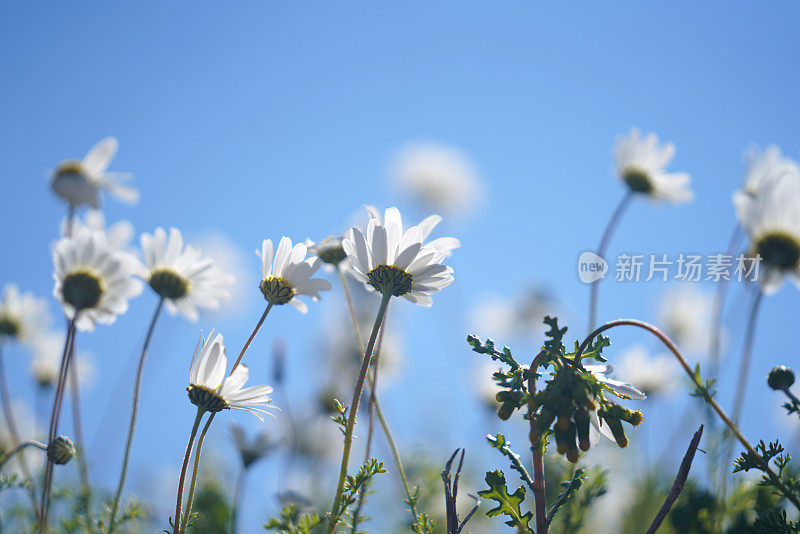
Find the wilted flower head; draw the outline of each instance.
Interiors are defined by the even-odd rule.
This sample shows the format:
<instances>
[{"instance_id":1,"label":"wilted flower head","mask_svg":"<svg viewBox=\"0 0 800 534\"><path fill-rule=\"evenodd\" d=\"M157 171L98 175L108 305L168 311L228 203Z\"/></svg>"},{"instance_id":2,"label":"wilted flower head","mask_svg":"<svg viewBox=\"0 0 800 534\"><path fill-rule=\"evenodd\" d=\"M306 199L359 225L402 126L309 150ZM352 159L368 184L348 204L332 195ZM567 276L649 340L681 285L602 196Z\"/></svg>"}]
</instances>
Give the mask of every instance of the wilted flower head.
<instances>
[{"instance_id":1,"label":"wilted flower head","mask_svg":"<svg viewBox=\"0 0 800 534\"><path fill-rule=\"evenodd\" d=\"M55 268L54 276L55 280L54 295L61 303L67 318L77 318L76 324L79 330L93 330L96 323L107 324L113 323L117 316L127 311L129 299L138 295L142 290L142 284L133 277L139 268L137 259L130 254L110 247L103 236L92 232L86 228L82 228L72 237L64 237L56 243L53 255Z\"/></svg>"},{"instance_id":2,"label":"wilted flower head","mask_svg":"<svg viewBox=\"0 0 800 534\"><path fill-rule=\"evenodd\" d=\"M290 238L282 237L273 258L273 244L271 240L267 239L263 241L261 250L256 250L256 254L262 259L262 279L260 285L261 292L270 304L277 305L290 304L303 313L307 313L307 305L296 297L303 295L309 296L317 302L320 298L319 291L329 291L332 286L328 281L320 278L312 278L322 264L322 260L318 257L310 257L306 260L307 248L305 244L299 243L293 246Z\"/></svg>"},{"instance_id":3,"label":"wilted flower head","mask_svg":"<svg viewBox=\"0 0 800 534\"><path fill-rule=\"evenodd\" d=\"M188 393L191 402L203 410L214 413L226 409L236 409L250 412L263 421L263 414L268 412L260 406L268 406L271 401L269 395L273 389L266 385L243 387L249 377L249 368L245 365L239 365L226 377L227 360L222 334L216 334L212 331L193 358L190 370Z\"/></svg>"},{"instance_id":4,"label":"wilted flower head","mask_svg":"<svg viewBox=\"0 0 800 534\"><path fill-rule=\"evenodd\" d=\"M774 145L769 145L763 151L756 146L752 146L748 151L746 168L742 191L747 194L753 196L757 195L762 185L767 182L779 178L785 174L798 174L798 166L796 162L789 158L782 155L780 148Z\"/></svg>"},{"instance_id":5,"label":"wilted flower head","mask_svg":"<svg viewBox=\"0 0 800 534\"><path fill-rule=\"evenodd\" d=\"M664 296L660 306L659 315L660 323L668 334L675 340L682 349L693 353L704 354L708 351L711 338L710 333L712 329L711 320L713 304L713 295L701 289L695 284L683 284L670 288Z\"/></svg>"},{"instance_id":6,"label":"wilted flower head","mask_svg":"<svg viewBox=\"0 0 800 534\"><path fill-rule=\"evenodd\" d=\"M111 194L126 202L135 202L140 198L137 190L120 182L132 179L128 173L106 172L118 149L118 141L113 137L107 137L90 149L83 160L67 160L60 163L57 167L53 175L51 184L54 191L70 205L76 207L86 204L98 210L101 204L100 190L105 189Z\"/></svg>"},{"instance_id":7,"label":"wilted flower head","mask_svg":"<svg viewBox=\"0 0 800 534\"><path fill-rule=\"evenodd\" d=\"M764 182L754 197L740 190L734 194L734 203L740 223L750 236L751 244L751 255L761 256L763 270L759 275L762 289L767 295L777 291L782 284L784 275L788 275L796 285L800 286L800 173L794 171L784 173L775 179Z\"/></svg>"},{"instance_id":8,"label":"wilted flower head","mask_svg":"<svg viewBox=\"0 0 800 534\"><path fill-rule=\"evenodd\" d=\"M142 253L145 265L140 268L141 276L159 296L165 299L168 311L174 314L179 312L194 322L199 318L198 308L217 309L221 301L229 296L228 289L233 282L232 276L222 272L213 259L203 256L200 250L191 245L184 246L180 231L171 227L168 238L166 231L159 226L152 235L145 233L141 236Z\"/></svg>"},{"instance_id":9,"label":"wilted flower head","mask_svg":"<svg viewBox=\"0 0 800 534\"><path fill-rule=\"evenodd\" d=\"M270 438L269 434L265 431L260 432L253 436L252 439L248 438L243 426L236 423L231 423L231 430L234 443L239 453L245 468L249 467L255 462L261 458L269 454L277 446Z\"/></svg>"},{"instance_id":10,"label":"wilted flower head","mask_svg":"<svg viewBox=\"0 0 800 534\"><path fill-rule=\"evenodd\" d=\"M386 210L384 220L373 207L368 207L371 218L364 233L354 226L348 233L343 244L352 268L350 273L368 289L395 296L402 296L411 302L428 307L432 304L431 295L453 282L453 269L441 264L450 250L459 246L459 242L454 238L440 238L425 244L425 240L441 218L435 214L422 221L419 226L413 226L404 232L399 210L393 207Z\"/></svg>"},{"instance_id":11,"label":"wilted flower head","mask_svg":"<svg viewBox=\"0 0 800 534\"><path fill-rule=\"evenodd\" d=\"M476 169L465 153L455 148L437 144L425 144L409 145L401 150L394 161L391 171L394 181L400 188L430 209L451 214L463 213L473 207L480 198L483 189Z\"/></svg>"},{"instance_id":12,"label":"wilted flower head","mask_svg":"<svg viewBox=\"0 0 800 534\"><path fill-rule=\"evenodd\" d=\"M51 318L47 308L47 301L27 292L21 293L16 285L9 283L3 289L0 299L0 341L8 340L31 344L49 326Z\"/></svg>"},{"instance_id":13,"label":"wilted flower head","mask_svg":"<svg viewBox=\"0 0 800 534\"><path fill-rule=\"evenodd\" d=\"M632 128L627 138L618 138L615 148L615 157L617 174L633 192L643 194L655 201L663 200L675 203L693 200L693 193L689 186L690 176L685 173L667 173L666 167L674 157L675 147L671 142L659 146L659 138L653 132L642 138L639 129Z\"/></svg>"}]
</instances>

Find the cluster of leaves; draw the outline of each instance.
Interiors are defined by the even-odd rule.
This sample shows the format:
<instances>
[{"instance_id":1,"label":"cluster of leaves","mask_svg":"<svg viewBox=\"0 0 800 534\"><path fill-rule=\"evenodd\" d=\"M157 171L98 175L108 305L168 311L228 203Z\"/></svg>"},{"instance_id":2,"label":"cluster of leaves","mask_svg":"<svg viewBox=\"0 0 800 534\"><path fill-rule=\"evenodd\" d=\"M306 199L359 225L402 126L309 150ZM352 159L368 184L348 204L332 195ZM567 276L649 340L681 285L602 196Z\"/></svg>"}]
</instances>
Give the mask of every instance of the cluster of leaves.
<instances>
[{"instance_id":1,"label":"cluster of leaves","mask_svg":"<svg viewBox=\"0 0 800 534\"><path fill-rule=\"evenodd\" d=\"M783 404L783 406L787 411L787 415L796 415L800 418L800 402L797 398L793 396L789 396L789 401ZM788 391L786 395L789 395Z\"/></svg>"},{"instance_id":2,"label":"cluster of leaves","mask_svg":"<svg viewBox=\"0 0 800 534\"><path fill-rule=\"evenodd\" d=\"M755 447L756 455L746 450L734 461L733 473L754 469L763 473L760 485L773 488L777 494L787 499L800 495L800 479L794 471L789 468L791 457L784 452L784 447L777 441L767 444L762 439ZM786 491L775 483L775 481L766 473L770 470L771 462L774 467L774 471L785 487Z\"/></svg>"},{"instance_id":3,"label":"cluster of leaves","mask_svg":"<svg viewBox=\"0 0 800 534\"><path fill-rule=\"evenodd\" d=\"M321 518L316 514L301 514L296 505L290 504L283 508L281 512L280 517L272 519L264 525L266 530L273 530L281 534L310 534L314 528L321 524Z\"/></svg>"},{"instance_id":4,"label":"cluster of leaves","mask_svg":"<svg viewBox=\"0 0 800 534\"><path fill-rule=\"evenodd\" d=\"M470 335L466 338L473 351L482 354L488 354L492 359L507 364L510 370L494 372L493 379L502 390L496 394L496 399L500 404L497 413L500 420L507 420L514 411L526 405L528 401L527 383L529 378L539 378L528 367L521 365L513 356L508 346L497 351L494 341L489 339L482 343L477 337Z\"/></svg>"},{"instance_id":5,"label":"cluster of leaves","mask_svg":"<svg viewBox=\"0 0 800 534\"><path fill-rule=\"evenodd\" d=\"M349 475L346 476L343 489L341 502L338 509L329 514L327 520L333 523L337 523L341 521L348 508L358 500L361 489L377 474L386 472L382 463L374 458L371 458L361 466L355 476Z\"/></svg>"}]
</instances>

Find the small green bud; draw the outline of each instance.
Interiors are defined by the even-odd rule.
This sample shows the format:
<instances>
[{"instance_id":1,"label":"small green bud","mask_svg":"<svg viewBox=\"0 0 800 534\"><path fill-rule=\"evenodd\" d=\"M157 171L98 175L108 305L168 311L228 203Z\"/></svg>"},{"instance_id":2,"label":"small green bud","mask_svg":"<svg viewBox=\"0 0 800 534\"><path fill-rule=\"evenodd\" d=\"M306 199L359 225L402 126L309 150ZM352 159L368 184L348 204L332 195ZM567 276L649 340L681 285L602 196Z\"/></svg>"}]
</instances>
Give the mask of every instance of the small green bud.
<instances>
[{"instance_id":1,"label":"small green bud","mask_svg":"<svg viewBox=\"0 0 800 534\"><path fill-rule=\"evenodd\" d=\"M588 451L590 447L590 441L589 437L590 433L590 417L588 412L584 409L579 409L574 418L578 440L579 448L583 451Z\"/></svg>"},{"instance_id":2,"label":"small green bud","mask_svg":"<svg viewBox=\"0 0 800 534\"><path fill-rule=\"evenodd\" d=\"M48 459L54 463L60 465L68 463L76 453L76 450L71 440L65 436L58 436L49 444L46 451Z\"/></svg>"},{"instance_id":3,"label":"small green bud","mask_svg":"<svg viewBox=\"0 0 800 534\"><path fill-rule=\"evenodd\" d=\"M789 367L781 365L775 367L769 372L767 381L770 388L774 390L787 390L794 384L795 378L793 370Z\"/></svg>"}]
</instances>

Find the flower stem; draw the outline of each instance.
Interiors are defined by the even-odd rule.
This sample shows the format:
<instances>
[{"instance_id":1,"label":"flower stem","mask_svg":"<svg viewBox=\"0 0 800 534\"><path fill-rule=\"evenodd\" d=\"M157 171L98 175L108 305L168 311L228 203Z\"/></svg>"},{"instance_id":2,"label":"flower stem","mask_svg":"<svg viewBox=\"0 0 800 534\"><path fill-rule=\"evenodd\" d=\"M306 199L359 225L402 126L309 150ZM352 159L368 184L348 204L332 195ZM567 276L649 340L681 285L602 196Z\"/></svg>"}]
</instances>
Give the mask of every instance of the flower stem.
<instances>
[{"instance_id":1,"label":"flower stem","mask_svg":"<svg viewBox=\"0 0 800 534\"><path fill-rule=\"evenodd\" d=\"M5 370L2 354L3 345L0 341L0 402L2 402L3 411L12 440L12 444L15 453L21 447L22 443L21 439L13 412L10 393L10 388ZM25 478L32 481L32 475L29 467L22 454L19 460L21 470ZM36 501L35 489L31 488L29 492L34 512L37 506ZM4 458L3 463L10 457L11 453Z\"/></svg>"},{"instance_id":2,"label":"flower stem","mask_svg":"<svg viewBox=\"0 0 800 534\"><path fill-rule=\"evenodd\" d=\"M173 534L180 534L183 493L184 484L189 460L192 450L195 438L201 419L205 412L198 407L197 412L190 435L188 442L179 478L179 482L177 492L177 499L174 519L173 520ZM188 521L188 513L187 515L187 523Z\"/></svg>"},{"instance_id":3,"label":"flower stem","mask_svg":"<svg viewBox=\"0 0 800 534\"><path fill-rule=\"evenodd\" d=\"M342 461L337 488L331 511L331 520L338 514L341 505L342 493L347 473L351 449L356 416L365 380L370 363L377 336L392 295L387 291L383 295L366 349L350 406L350 411L345 430ZM338 519L329 521L327 533L333 534L338 523Z\"/></svg>"},{"instance_id":4,"label":"flower stem","mask_svg":"<svg viewBox=\"0 0 800 534\"><path fill-rule=\"evenodd\" d=\"M245 479L248 468L242 467L237 477L234 494L234 499L232 504L231 519L231 525L230 534L236 534L237 530L238 516L241 501L243 498L245 486Z\"/></svg>"},{"instance_id":5,"label":"flower stem","mask_svg":"<svg viewBox=\"0 0 800 534\"><path fill-rule=\"evenodd\" d=\"M157 322L164 304L164 298L160 297L148 327L138 364L134 387L133 397L128 432L120 477L111 510L108 530L108 534L110 534L114 531L117 512L127 476L132 445L139 405L139 400L144 366L149 347L154 331L155 326Z\"/></svg>"},{"instance_id":6,"label":"flower stem","mask_svg":"<svg viewBox=\"0 0 800 534\"><path fill-rule=\"evenodd\" d=\"M632 199L634 194L633 190L629 190L618 203L609 220L602 235L599 245L596 252L598 256L603 257L611 237L627 207ZM589 307L589 321L588 330L590 331L595 328L597 305L600 279L591 283Z\"/></svg>"},{"instance_id":7,"label":"flower stem","mask_svg":"<svg viewBox=\"0 0 800 534\"><path fill-rule=\"evenodd\" d=\"M194 462L191 481L190 482L189 490L186 507L186 512L187 518L191 513L199 469L199 466L202 446L207 432L216 414L217 413L212 413L207 420L200 434L195 451ZM186 531L187 526L185 522L181 529L181 534Z\"/></svg>"},{"instance_id":8,"label":"flower stem","mask_svg":"<svg viewBox=\"0 0 800 534\"><path fill-rule=\"evenodd\" d=\"M373 403L376 414L388 443L403 484L413 518L416 523L418 515L417 509L407 479L403 466L400 454L390 428L382 410L381 404L377 395L373 395L371 399ZM349 309L357 344L362 353L366 353L358 322L357 316L347 280L341 269L337 269L339 273L347 298Z\"/></svg>"},{"instance_id":9,"label":"flower stem","mask_svg":"<svg viewBox=\"0 0 800 534\"><path fill-rule=\"evenodd\" d=\"M669 337L656 327L646 322L632 319L620 319L605 324L591 332L578 348L575 357L575 361L580 361L580 356L592 340L603 331L619 326L634 326L645 329L657 337L671 352L695 385L702 394L705 401L716 413L737 439L753 457L761 457L742 434L735 422L731 420L714 399L700 379L695 374ZM765 473L795 507L800 511L800 499L788 489L781 479L767 464L763 466Z\"/></svg>"},{"instance_id":10,"label":"flower stem","mask_svg":"<svg viewBox=\"0 0 800 534\"><path fill-rule=\"evenodd\" d=\"M84 443L80 401L80 392L78 380L77 361L70 366L68 373L69 374L73 421L73 427L75 435L76 458L78 466L81 485L81 489L86 492L86 498L81 500L84 516L88 518L90 505L91 491L89 472ZM74 353L75 349L74 347L70 350Z\"/></svg>"},{"instance_id":11,"label":"flower stem","mask_svg":"<svg viewBox=\"0 0 800 534\"><path fill-rule=\"evenodd\" d=\"M237 368L240 363L242 359L266 318L271 309L274 304L270 303L266 306L265 310L259 320L254 329L247 340L231 369L230 375Z\"/></svg>"},{"instance_id":12,"label":"flower stem","mask_svg":"<svg viewBox=\"0 0 800 534\"><path fill-rule=\"evenodd\" d=\"M68 325L64 349L61 360L58 380L54 397L49 426L47 444L51 443L57 435L66 381L68 374L74 340L76 336L76 322L78 313L76 312ZM48 519L49 499L52 483L54 463L48 456L43 479L39 518L39 534L46 534L48 530Z\"/></svg>"},{"instance_id":13,"label":"flower stem","mask_svg":"<svg viewBox=\"0 0 800 534\"><path fill-rule=\"evenodd\" d=\"M35 440L28 440L19 443L0 459L0 469L16 454L25 448L29 446L34 446L44 451L48 450L46 445Z\"/></svg>"},{"instance_id":14,"label":"flower stem","mask_svg":"<svg viewBox=\"0 0 800 534\"><path fill-rule=\"evenodd\" d=\"M732 418L734 422L738 424L744 404L747 387L747 381L751 359L757 316L763 296L763 292L759 289L757 294L754 299L750 313L744 340L742 356L737 384L737 393L732 413Z\"/></svg>"},{"instance_id":15,"label":"flower stem","mask_svg":"<svg viewBox=\"0 0 800 534\"><path fill-rule=\"evenodd\" d=\"M541 436L537 442L531 441L532 460L533 468L533 484L537 530L537 534L547 534L548 528L547 515L545 497L545 485L542 440ZM530 435L534 435L534 425L535 421L534 414L535 410L533 402L536 391L536 370L538 367L538 354L532 362L530 370L530 375L528 379L528 416L530 428Z\"/></svg>"},{"instance_id":16,"label":"flower stem","mask_svg":"<svg viewBox=\"0 0 800 534\"><path fill-rule=\"evenodd\" d=\"M709 351L710 372L711 376L717 376L719 369L721 345L722 320L729 279L722 277L717 283L712 313L711 326L712 330ZM737 224L732 234L726 253L729 256L733 256L737 249L743 233L740 225Z\"/></svg>"}]
</instances>

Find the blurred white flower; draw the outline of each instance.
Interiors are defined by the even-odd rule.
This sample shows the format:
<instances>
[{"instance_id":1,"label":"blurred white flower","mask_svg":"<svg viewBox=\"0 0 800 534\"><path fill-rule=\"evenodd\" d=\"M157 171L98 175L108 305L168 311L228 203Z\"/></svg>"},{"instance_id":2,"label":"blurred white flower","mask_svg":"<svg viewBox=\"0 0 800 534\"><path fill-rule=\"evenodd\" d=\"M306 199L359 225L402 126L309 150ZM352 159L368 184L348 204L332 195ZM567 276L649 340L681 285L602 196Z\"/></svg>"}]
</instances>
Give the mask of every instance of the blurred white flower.
<instances>
[{"instance_id":1,"label":"blurred white flower","mask_svg":"<svg viewBox=\"0 0 800 534\"><path fill-rule=\"evenodd\" d=\"M674 359L665 354L651 356L642 345L635 345L622 354L617 365L615 374L624 380L633 383L648 396L673 391L678 384L677 363Z\"/></svg>"},{"instance_id":2,"label":"blurred white flower","mask_svg":"<svg viewBox=\"0 0 800 534\"><path fill-rule=\"evenodd\" d=\"M342 244L343 236L330 236L316 243L307 238L304 243L308 249L308 254L312 256L317 256L322 260L324 269L329 272L337 268L347 271L348 267L347 257Z\"/></svg>"},{"instance_id":3,"label":"blurred white flower","mask_svg":"<svg viewBox=\"0 0 800 534\"><path fill-rule=\"evenodd\" d=\"M142 290L142 283L133 277L139 268L138 260L130 254L110 247L103 236L92 232L86 228L82 228L72 237L64 237L56 243L53 255L55 270L54 276L55 280L54 295L62 305L65 315L71 319L77 316L76 326L81 331L92 331L96 323L107 324L113 323L118 315L126 312L128 308L128 300L140 294Z\"/></svg>"},{"instance_id":4,"label":"blurred white flower","mask_svg":"<svg viewBox=\"0 0 800 534\"><path fill-rule=\"evenodd\" d=\"M473 386L483 404L488 408L495 411L500 405L496 398L496 394L503 390L493 378L493 374L501 370L503 367L494 361L486 359L481 359L479 364L475 368L473 372Z\"/></svg>"},{"instance_id":5,"label":"blurred white flower","mask_svg":"<svg viewBox=\"0 0 800 534\"><path fill-rule=\"evenodd\" d=\"M31 361L31 372L38 385L42 387L55 387L58 379L61 358L63 353L66 332L50 332L37 337L33 344L34 356ZM91 386L96 376L97 372L89 353L79 350L71 359L70 372L76 371L79 385L81 389ZM67 387L71 387L71 379L66 382Z\"/></svg>"},{"instance_id":6,"label":"blurred white flower","mask_svg":"<svg viewBox=\"0 0 800 534\"><path fill-rule=\"evenodd\" d=\"M246 314L249 304L256 301L256 296L252 289L258 285L260 278L250 270L250 260L249 251L245 251L227 235L221 232L215 232L202 235L194 241L201 250L215 261L222 271L231 275L234 281L229 287L230 297L220 302L220 309L215 310L215 314Z\"/></svg>"},{"instance_id":7,"label":"blurred white flower","mask_svg":"<svg viewBox=\"0 0 800 534\"><path fill-rule=\"evenodd\" d=\"M142 253L145 264L140 271L142 277L158 295L165 299L168 311L173 314L180 313L195 322L199 317L199 308L218 309L221 301L229 297L228 287L233 283L233 277L223 272L213 259L203 256L201 251L192 245L184 246L181 234L176 228L171 228L168 237L166 231L159 226L152 235L145 233L141 236Z\"/></svg>"},{"instance_id":8,"label":"blurred white flower","mask_svg":"<svg viewBox=\"0 0 800 534\"><path fill-rule=\"evenodd\" d=\"M667 201L675 203L690 201L695 196L690 188L690 176L685 173L667 173L666 167L674 157L675 147L671 142L659 146L659 138L653 132L642 138L639 129L631 128L628 138L618 138L615 147L616 170L619 177L634 193L641 193L656 201Z\"/></svg>"},{"instance_id":9,"label":"blurred white flower","mask_svg":"<svg viewBox=\"0 0 800 534\"><path fill-rule=\"evenodd\" d=\"M94 209L87 210L83 220L79 217L74 217L71 232L67 232L68 216L63 219L61 225L61 235L74 234L78 232L81 228L86 228L95 233L103 234L110 247L117 249L129 250L134 233L134 229L132 223L127 220L121 220L109 226L106 225L106 220L102 211Z\"/></svg>"},{"instance_id":10,"label":"blurred white flower","mask_svg":"<svg viewBox=\"0 0 800 534\"><path fill-rule=\"evenodd\" d=\"M249 377L249 368L244 364L239 365L226 377L227 358L222 334L217 334L212 330L197 354L193 358L190 369L188 390L190 401L203 410L213 413L226 409L236 409L251 413L263 421L263 414L268 413L263 407L267 407L271 401L269 395L272 391L271 387L264 385L243 388Z\"/></svg>"},{"instance_id":11,"label":"blurred white flower","mask_svg":"<svg viewBox=\"0 0 800 534\"><path fill-rule=\"evenodd\" d=\"M47 301L28 292L21 293L15 284L9 283L4 287L0 300L0 341L10 340L26 344L30 344L44 331L50 326L51 318L47 306Z\"/></svg>"},{"instance_id":12,"label":"blurred white flower","mask_svg":"<svg viewBox=\"0 0 800 534\"><path fill-rule=\"evenodd\" d=\"M669 288L665 294L660 304L659 317L660 324L666 332L677 344L681 350L704 356L708 353L711 337L711 318L713 306L713 294L702 289L695 284L681 284Z\"/></svg>"},{"instance_id":13,"label":"blurred white flower","mask_svg":"<svg viewBox=\"0 0 800 534\"><path fill-rule=\"evenodd\" d=\"M83 160L67 160L60 163L54 172L51 183L53 190L71 206L76 207L86 204L98 210L101 204L100 190L104 189L121 200L128 202L136 202L139 198L138 191L122 182L131 180L132 176L127 173L110 172L106 171L117 152L119 142L113 137L107 137L99 142L89 150Z\"/></svg>"},{"instance_id":14,"label":"blurred white flower","mask_svg":"<svg viewBox=\"0 0 800 534\"><path fill-rule=\"evenodd\" d=\"M492 337L521 336L539 335L545 331L546 326L543 322L544 316L556 314L557 303L546 291L540 288L534 288L517 294L513 299L494 294L484 294L472 308L470 312L470 322L472 331L484 333Z\"/></svg>"},{"instance_id":15,"label":"blurred white flower","mask_svg":"<svg viewBox=\"0 0 800 534\"><path fill-rule=\"evenodd\" d=\"M764 183L778 178L787 173L799 174L798 164L791 159L782 155L780 148L774 145L769 145L762 151L759 147L754 145L748 150L746 167L742 190L746 194L756 196L759 190Z\"/></svg>"},{"instance_id":16,"label":"blurred white flower","mask_svg":"<svg viewBox=\"0 0 800 534\"><path fill-rule=\"evenodd\" d=\"M442 265L448 251L460 245L456 238L440 238L424 244L429 234L442 218L434 215L423 220L419 226L413 226L404 232L400 212L396 207L388 208L383 219L375 209L368 205L371 217L364 234L356 227L351 228L343 242L351 267L350 273L368 289L395 296L401 296L413 303L428 307L432 305L431 295L453 283L452 268Z\"/></svg>"},{"instance_id":17,"label":"blurred white flower","mask_svg":"<svg viewBox=\"0 0 800 534\"><path fill-rule=\"evenodd\" d=\"M453 147L433 143L409 145L400 150L391 167L391 175L398 187L427 208L451 215L463 214L473 208L481 198L484 189L475 166L464 152Z\"/></svg>"},{"instance_id":18,"label":"blurred white flower","mask_svg":"<svg viewBox=\"0 0 800 534\"><path fill-rule=\"evenodd\" d=\"M796 170L785 172L776 178L762 183L755 196L739 191L734 194L734 203L741 226L747 231L751 241L751 255L758 254L762 259L759 280L765 294L772 294L780 288L785 274L800 288L800 172Z\"/></svg>"},{"instance_id":19,"label":"blurred white flower","mask_svg":"<svg viewBox=\"0 0 800 534\"><path fill-rule=\"evenodd\" d=\"M27 403L15 399L11 404L11 409L20 441L34 440L45 433L45 429L37 428L34 413ZM45 464L46 453L37 447L27 447L11 459L3 468L3 475L15 475L23 479L24 473L21 463L23 457L31 473L38 473ZM6 420L3 416L0 420L0 451L7 452L14 446L15 440L7 425Z\"/></svg>"},{"instance_id":20,"label":"blurred white flower","mask_svg":"<svg viewBox=\"0 0 800 534\"><path fill-rule=\"evenodd\" d=\"M273 242L269 239L265 239L262 244L262 249L255 252L262 260L262 279L260 285L261 292L269 303L275 305L291 304L302 313L307 313L307 304L296 297L303 295L309 296L315 301L320 300L320 291L329 291L332 287L328 281L320 278L312 278L323 262L319 257L310 257L306 260L307 250L306 245L299 243L293 246L291 240L287 237L282 237L273 256Z\"/></svg>"}]
</instances>

